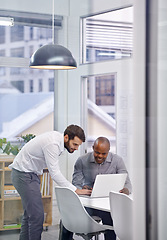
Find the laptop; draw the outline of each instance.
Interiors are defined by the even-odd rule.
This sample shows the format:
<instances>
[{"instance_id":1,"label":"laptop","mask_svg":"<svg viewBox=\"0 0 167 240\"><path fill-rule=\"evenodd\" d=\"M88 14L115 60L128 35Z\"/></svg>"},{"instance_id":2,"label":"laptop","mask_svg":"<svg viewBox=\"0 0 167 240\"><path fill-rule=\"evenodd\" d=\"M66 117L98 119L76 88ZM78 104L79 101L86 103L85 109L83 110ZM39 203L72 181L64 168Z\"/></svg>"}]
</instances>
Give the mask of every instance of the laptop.
<instances>
[{"instance_id":1,"label":"laptop","mask_svg":"<svg viewBox=\"0 0 167 240\"><path fill-rule=\"evenodd\" d=\"M103 197L109 197L109 192L113 191L118 192L123 188L127 177L127 173L123 173L119 174L103 174L97 175L95 181L92 192L90 196L86 195L80 195L80 196L92 198Z\"/></svg>"}]
</instances>

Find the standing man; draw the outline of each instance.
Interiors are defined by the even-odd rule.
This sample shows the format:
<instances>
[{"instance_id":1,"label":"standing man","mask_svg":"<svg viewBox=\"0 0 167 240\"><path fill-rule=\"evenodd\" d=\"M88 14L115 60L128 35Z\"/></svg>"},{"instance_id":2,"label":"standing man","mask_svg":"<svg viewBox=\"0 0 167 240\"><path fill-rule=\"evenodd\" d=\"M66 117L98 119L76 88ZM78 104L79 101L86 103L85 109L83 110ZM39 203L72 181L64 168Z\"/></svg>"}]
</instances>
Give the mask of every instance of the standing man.
<instances>
[{"instance_id":1,"label":"standing man","mask_svg":"<svg viewBox=\"0 0 167 240\"><path fill-rule=\"evenodd\" d=\"M85 140L85 135L83 129L76 125L71 125L66 128L63 135L56 131L48 132L37 136L23 146L21 150L15 158L13 163L8 167L12 169L12 181L14 186L17 190L21 197L24 211L20 235L20 240L40 240L43 229L44 213L41 194L40 189L40 181L38 175L42 174L44 168L48 168L51 177L58 185L68 187L74 191L78 194L86 194L90 195L91 191L86 189L78 189L68 181L60 172L58 158L62 153L66 149L69 153L73 153L76 149L77 151L79 147Z\"/></svg>"},{"instance_id":2,"label":"standing man","mask_svg":"<svg viewBox=\"0 0 167 240\"><path fill-rule=\"evenodd\" d=\"M111 174L128 173L122 158L119 156L110 152L109 153L110 147L110 143L108 139L104 137L100 137L95 140L93 147L93 152L88 153L78 158L75 164L72 183L78 188L83 189L92 189L95 181L96 175L101 174ZM85 208L91 216L99 216L102 220L103 224L113 225L110 213L90 208ZM71 240L73 235L74 234L68 231L62 226L61 227L60 235L59 239L64 240ZM120 189L120 192L129 195L132 190L132 186L128 175L123 189ZM116 238L115 232L108 230L105 234L105 240L115 240Z\"/></svg>"}]
</instances>

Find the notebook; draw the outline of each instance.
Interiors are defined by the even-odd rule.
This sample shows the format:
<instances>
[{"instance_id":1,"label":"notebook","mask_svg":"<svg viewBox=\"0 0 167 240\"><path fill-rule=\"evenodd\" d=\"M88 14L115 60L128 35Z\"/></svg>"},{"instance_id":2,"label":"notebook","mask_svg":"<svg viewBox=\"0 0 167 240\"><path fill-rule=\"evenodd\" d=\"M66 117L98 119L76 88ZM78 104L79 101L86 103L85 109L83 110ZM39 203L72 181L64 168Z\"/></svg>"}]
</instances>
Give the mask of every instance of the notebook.
<instances>
[{"instance_id":1,"label":"notebook","mask_svg":"<svg viewBox=\"0 0 167 240\"><path fill-rule=\"evenodd\" d=\"M91 196L84 195L84 197L94 198L97 197L109 197L109 192L113 191L118 192L123 188L126 180L127 174L128 173L123 173L119 174L103 174L97 175L95 181L91 195ZM82 194L81 196L83 196Z\"/></svg>"}]
</instances>

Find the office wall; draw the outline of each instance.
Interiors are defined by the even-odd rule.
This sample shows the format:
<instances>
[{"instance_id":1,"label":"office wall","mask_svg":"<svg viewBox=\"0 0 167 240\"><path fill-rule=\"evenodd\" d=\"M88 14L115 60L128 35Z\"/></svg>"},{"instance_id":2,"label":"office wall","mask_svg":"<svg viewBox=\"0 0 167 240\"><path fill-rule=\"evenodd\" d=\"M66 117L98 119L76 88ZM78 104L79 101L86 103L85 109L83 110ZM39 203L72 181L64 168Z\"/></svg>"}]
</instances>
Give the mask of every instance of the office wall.
<instances>
[{"instance_id":1,"label":"office wall","mask_svg":"<svg viewBox=\"0 0 167 240\"><path fill-rule=\"evenodd\" d=\"M52 0L47 1L41 0L43 1L37 0L36 1L30 0L29 1L23 0L17 0L13 1L8 0L4 1L1 1L0 4L0 9L6 10L17 11L29 12L38 13L42 13L51 14L52 12Z\"/></svg>"},{"instance_id":2,"label":"office wall","mask_svg":"<svg viewBox=\"0 0 167 240\"><path fill-rule=\"evenodd\" d=\"M146 17L145 0L137 1L139 0L134 0L134 36L133 69L133 79L134 77L133 92L134 97L133 100L133 118L132 133L133 131L131 151L133 175L133 183L134 205L134 240L146 240L146 227L145 210L146 206L145 195L145 186L146 180L145 175L146 171L145 166L146 162L145 157L145 105L146 101L145 96L145 78L146 74L145 72L146 68L145 57L146 50L145 45L145 37ZM140 225L140 231L138 230Z\"/></svg>"},{"instance_id":3,"label":"office wall","mask_svg":"<svg viewBox=\"0 0 167 240\"><path fill-rule=\"evenodd\" d=\"M167 78L166 80L167 72L167 44L166 46L167 38L167 2L164 0L160 0L156 14L158 15L158 33L157 37L158 47L158 66L157 64L158 72L158 77L157 75L158 83L158 89L157 87L158 95L158 134L157 138L158 142L158 160L157 164L158 168L158 193L157 191L158 199L158 206L157 204L158 212L158 239L160 240L166 238L166 233L167 211L167 204L166 206L167 198L167 193L166 189L167 183L167 176L166 172L167 166L167 153L166 149L167 129L167 110L166 106L167 98Z\"/></svg>"}]
</instances>

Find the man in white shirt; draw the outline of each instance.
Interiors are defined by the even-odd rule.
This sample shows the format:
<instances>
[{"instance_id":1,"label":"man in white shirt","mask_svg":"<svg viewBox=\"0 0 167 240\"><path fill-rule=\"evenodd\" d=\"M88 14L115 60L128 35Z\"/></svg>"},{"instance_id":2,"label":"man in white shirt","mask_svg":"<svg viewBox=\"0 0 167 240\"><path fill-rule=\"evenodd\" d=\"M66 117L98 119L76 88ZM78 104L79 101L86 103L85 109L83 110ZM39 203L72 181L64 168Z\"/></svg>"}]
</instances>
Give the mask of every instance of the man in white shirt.
<instances>
[{"instance_id":1,"label":"man in white shirt","mask_svg":"<svg viewBox=\"0 0 167 240\"><path fill-rule=\"evenodd\" d=\"M43 207L40 189L40 181L38 175L42 174L44 168L48 168L51 177L58 185L68 187L74 191L78 194L85 194L90 195L91 191L87 189L78 189L73 185L64 177L60 171L59 166L59 162L58 158L62 153L66 149L69 153L73 153L85 140L85 135L83 129L76 125L71 125L66 128L63 135L56 131L48 132L37 136L27 143L23 147L16 157L11 165L8 167L12 169L12 180L13 184L17 190L21 197L24 211L20 235L20 240L40 240L43 229L44 212Z\"/></svg>"}]
</instances>

